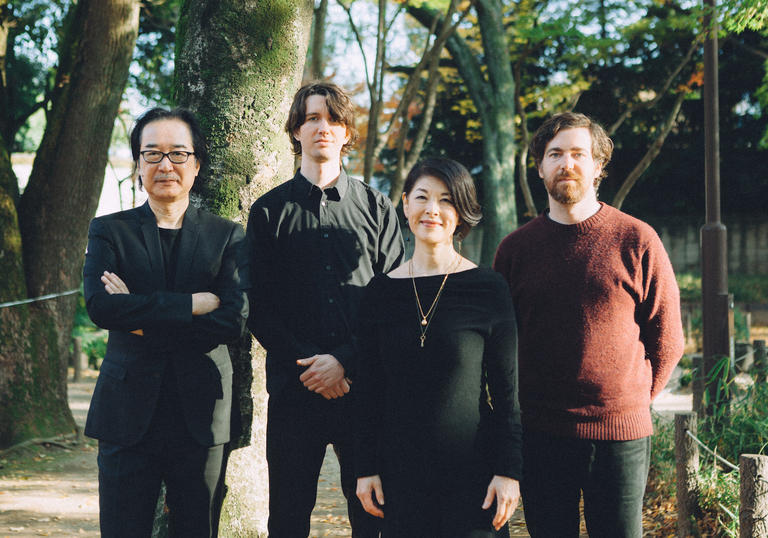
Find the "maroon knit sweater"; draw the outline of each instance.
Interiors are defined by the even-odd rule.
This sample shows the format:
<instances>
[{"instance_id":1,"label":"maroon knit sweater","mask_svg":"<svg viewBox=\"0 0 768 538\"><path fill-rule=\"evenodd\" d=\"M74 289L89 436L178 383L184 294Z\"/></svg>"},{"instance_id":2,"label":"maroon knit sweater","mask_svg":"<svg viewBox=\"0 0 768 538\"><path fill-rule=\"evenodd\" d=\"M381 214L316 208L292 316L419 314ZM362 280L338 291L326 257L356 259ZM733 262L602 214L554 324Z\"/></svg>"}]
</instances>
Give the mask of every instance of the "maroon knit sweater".
<instances>
[{"instance_id":1,"label":"maroon knit sweater","mask_svg":"<svg viewBox=\"0 0 768 538\"><path fill-rule=\"evenodd\" d=\"M544 214L507 236L499 246L493 266L509 282L519 327L519 395L524 428L570 437L601 440L633 440L652 434L650 403L666 384L683 351L683 340L678 289L669 259L658 236L650 226L601 202L601 209L593 217L574 225L560 225Z\"/></svg>"}]
</instances>

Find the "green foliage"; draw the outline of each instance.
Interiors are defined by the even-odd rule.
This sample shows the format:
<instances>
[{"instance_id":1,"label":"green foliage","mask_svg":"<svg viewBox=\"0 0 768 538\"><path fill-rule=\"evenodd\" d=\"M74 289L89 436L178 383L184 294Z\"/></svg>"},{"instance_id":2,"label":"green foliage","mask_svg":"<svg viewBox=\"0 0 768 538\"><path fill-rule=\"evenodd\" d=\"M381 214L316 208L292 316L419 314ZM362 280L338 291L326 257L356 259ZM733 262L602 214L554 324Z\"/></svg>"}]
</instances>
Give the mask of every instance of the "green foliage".
<instances>
[{"instance_id":1,"label":"green foliage","mask_svg":"<svg viewBox=\"0 0 768 538\"><path fill-rule=\"evenodd\" d=\"M723 14L723 24L726 29L733 32L742 32L748 29L756 31L765 31L768 27L768 0L726 0L721 7Z\"/></svg>"},{"instance_id":2,"label":"green foliage","mask_svg":"<svg viewBox=\"0 0 768 538\"><path fill-rule=\"evenodd\" d=\"M703 464L699 474L699 479L701 486L699 500L702 511L713 515L717 526L718 536L729 536L734 537L738 536L739 526L738 514L739 510L739 473L734 471L724 473L713 461L712 457L709 462Z\"/></svg>"},{"instance_id":3,"label":"green foliage","mask_svg":"<svg viewBox=\"0 0 768 538\"><path fill-rule=\"evenodd\" d=\"M11 21L8 37L8 54L6 58L7 96L8 108L0 111L0 124L3 129L2 135L12 151L30 150L29 145L25 142L27 129L26 120L36 110L47 102L54 81L58 39L61 35L67 1L30 0L25 2L10 2L8 7Z\"/></svg>"},{"instance_id":4,"label":"green foliage","mask_svg":"<svg viewBox=\"0 0 768 538\"><path fill-rule=\"evenodd\" d=\"M744 303L768 303L768 275L764 274L732 274L728 276L728 284L729 292L733 294L735 302ZM680 289L681 300L686 301L701 301L701 275L698 273L679 273L676 275L678 285Z\"/></svg>"},{"instance_id":5,"label":"green foliage","mask_svg":"<svg viewBox=\"0 0 768 538\"><path fill-rule=\"evenodd\" d=\"M657 494L665 495L674 495L675 456L674 437L674 425L670 420L658 415L653 415L653 427L654 431L651 441L651 454L650 467L653 473L658 477L664 479L660 482L664 484L662 491L656 490Z\"/></svg>"},{"instance_id":6,"label":"green foliage","mask_svg":"<svg viewBox=\"0 0 768 538\"><path fill-rule=\"evenodd\" d=\"M181 0L149 0L142 3L139 31L134 56L134 64L129 77L129 85L137 90L149 104L156 104L169 107L173 102L174 53L175 43L175 29L179 16Z\"/></svg>"},{"instance_id":7,"label":"green foliage","mask_svg":"<svg viewBox=\"0 0 768 538\"><path fill-rule=\"evenodd\" d=\"M717 362L707 380L716 382L719 389L731 398L730 403L723 402L715 407L714 415L705 419L700 423L699 436L702 442L720 456L737 466L740 454L765 454L768 447L768 384L760 382L754 384L741 394L734 390L734 384L729 375L727 358ZM715 515L718 525L718 530L725 535L738 536L739 490L739 474L717 462L711 455L702 454L700 477L702 486L700 499L703 509Z\"/></svg>"},{"instance_id":8,"label":"green foliage","mask_svg":"<svg viewBox=\"0 0 768 538\"><path fill-rule=\"evenodd\" d=\"M760 382L754 383L742 393L735 392L733 380L728 377L728 359L719 360L709 375L708 380L715 381L719 389L731 398L730 404L722 403L716 406L714 416L705 418L700 428L702 441L724 458L732 462L737 462L740 454L764 454L768 445L768 384Z\"/></svg>"},{"instance_id":9,"label":"green foliage","mask_svg":"<svg viewBox=\"0 0 768 538\"><path fill-rule=\"evenodd\" d=\"M719 361L708 378L733 397L726 412L725 404L716 408L715 416L699 421L698 438L719 456L736 465L741 454L766 454L768 450L768 383L757 383L741 393L736 392L728 376L728 359ZM739 490L739 473L719 462L710 454L700 448L700 504L705 514L703 520L699 522L705 535L728 536L738 536ZM655 486L646 497L646 504L653 503L655 497L674 497L675 491L674 424L667 419L655 415L649 481Z\"/></svg>"},{"instance_id":10,"label":"green foliage","mask_svg":"<svg viewBox=\"0 0 768 538\"><path fill-rule=\"evenodd\" d=\"M88 362L91 368L98 369L100 361L105 357L108 332L99 328L90 320L85 307L84 298L81 292L78 296L75 318L72 334L73 338L77 337L81 338L82 344L82 351L88 358Z\"/></svg>"},{"instance_id":11,"label":"green foliage","mask_svg":"<svg viewBox=\"0 0 768 538\"><path fill-rule=\"evenodd\" d=\"M62 41L68 19L67 9L75 3L68 0L28 0L24 2L10 2L8 6L11 20L8 39L7 72L7 107L0 111L0 133L7 142L10 152L34 152L39 144L44 118L37 113L30 122L30 117L38 110L49 111L57 69L69 62L63 57L69 45ZM181 0L148 0L142 3L140 14L140 31L128 85L142 95L145 104L171 105L174 50L174 30Z\"/></svg>"}]
</instances>

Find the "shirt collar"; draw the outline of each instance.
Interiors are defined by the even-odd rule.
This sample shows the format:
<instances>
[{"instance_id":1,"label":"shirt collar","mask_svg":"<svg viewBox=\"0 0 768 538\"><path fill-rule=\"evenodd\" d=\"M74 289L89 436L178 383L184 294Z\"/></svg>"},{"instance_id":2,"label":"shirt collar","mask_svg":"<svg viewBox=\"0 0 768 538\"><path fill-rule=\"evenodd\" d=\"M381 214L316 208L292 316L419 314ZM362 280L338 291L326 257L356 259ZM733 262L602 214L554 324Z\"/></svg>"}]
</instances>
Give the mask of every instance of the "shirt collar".
<instances>
[{"instance_id":1,"label":"shirt collar","mask_svg":"<svg viewBox=\"0 0 768 538\"><path fill-rule=\"evenodd\" d=\"M339 177L333 186L324 189L329 198L335 198L334 191L338 194L338 200L343 199L349 188L349 183L351 180L344 169L342 167ZM296 196L302 195L306 197L310 196L316 187L306 177L302 175L300 169L298 169L293 179L293 191Z\"/></svg>"}]
</instances>

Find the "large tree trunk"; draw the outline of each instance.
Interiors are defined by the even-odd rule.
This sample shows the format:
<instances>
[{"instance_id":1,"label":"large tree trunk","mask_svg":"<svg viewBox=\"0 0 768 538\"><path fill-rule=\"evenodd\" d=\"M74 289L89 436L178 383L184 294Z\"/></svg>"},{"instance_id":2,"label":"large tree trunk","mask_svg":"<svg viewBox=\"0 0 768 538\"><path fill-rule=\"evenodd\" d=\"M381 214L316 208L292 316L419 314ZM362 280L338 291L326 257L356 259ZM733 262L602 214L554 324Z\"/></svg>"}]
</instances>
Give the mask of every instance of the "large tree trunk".
<instances>
[{"instance_id":1,"label":"large tree trunk","mask_svg":"<svg viewBox=\"0 0 768 538\"><path fill-rule=\"evenodd\" d=\"M16 269L0 282L0 301L59 292L79 288L89 220L95 212L102 186L113 124L121 99L138 30L138 0L80 0L70 12L65 36L61 44L53 106L28 184L18 204L18 227L15 222L7 179L0 194L4 254L12 258L2 263L16 268L23 265L24 279L20 280ZM66 398L66 370L76 298L69 296L0 310L0 446L11 444L24 438L70 431L74 425Z\"/></svg>"},{"instance_id":2,"label":"large tree trunk","mask_svg":"<svg viewBox=\"0 0 768 538\"><path fill-rule=\"evenodd\" d=\"M292 177L294 160L290 151L289 140L283 129L292 98L300 83L307 49L313 12L312 0L278 0L271 2L244 2L240 0L187 0L182 10L177 36L176 81L178 104L193 109L201 120L211 147L211 165L203 174L205 178L197 203L245 225L250 205L269 189ZM233 448L242 447L232 453L227 474L229 490L223 510L221 524L222 536L266 536L268 482L265 457L266 401L264 352L247 337L240 347L232 350L235 369L235 392L239 398L243 435L233 442Z\"/></svg>"}]
</instances>

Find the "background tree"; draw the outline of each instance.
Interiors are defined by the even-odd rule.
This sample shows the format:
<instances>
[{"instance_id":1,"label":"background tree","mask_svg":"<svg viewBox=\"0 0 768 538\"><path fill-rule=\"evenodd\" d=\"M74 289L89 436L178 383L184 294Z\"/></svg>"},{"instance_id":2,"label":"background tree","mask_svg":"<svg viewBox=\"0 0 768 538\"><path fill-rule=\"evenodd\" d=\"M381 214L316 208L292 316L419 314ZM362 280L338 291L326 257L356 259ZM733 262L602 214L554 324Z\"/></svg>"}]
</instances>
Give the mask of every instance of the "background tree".
<instances>
[{"instance_id":1,"label":"background tree","mask_svg":"<svg viewBox=\"0 0 768 538\"><path fill-rule=\"evenodd\" d=\"M474 5L478 27L482 42L482 50L478 55L461 35L455 33L448 38L446 45L467 88L481 121L483 166L481 174L480 197L483 208L483 235L480 262L488 265L492 260L497 245L506 234L517 226L517 208L514 185L516 146L515 135L515 92L507 36L503 22L503 6L500 0L477 0ZM440 17L439 12L425 5L418 7L409 3L406 10L426 27L431 27L434 19Z\"/></svg>"},{"instance_id":2,"label":"background tree","mask_svg":"<svg viewBox=\"0 0 768 538\"><path fill-rule=\"evenodd\" d=\"M253 3L236 0L189 0L183 5L177 36L176 77L177 103L196 112L207 135L211 151L211 164L202 174L204 181L193 202L245 225L251 203L271 188L293 176L293 161L288 138L283 129L294 93L300 85L313 15L311 0L277 0ZM235 389L240 405L243 435L232 442L231 448L245 447L232 453L227 474L230 487L222 517L222 534L228 536L266 536L267 498L267 477L265 455L266 402L264 352L252 344L249 334L239 346L231 348L235 370Z\"/></svg>"},{"instance_id":3,"label":"background tree","mask_svg":"<svg viewBox=\"0 0 768 538\"><path fill-rule=\"evenodd\" d=\"M10 168L9 147L14 142L3 137L0 149L0 221L2 228L1 262L8 271L0 282L0 301L15 300L79 288L89 220L96 210L103 181L111 132L126 81L138 28L138 0L81 0L70 6L62 29L55 80L50 91L46 127L26 189L19 196L15 176ZM0 309L0 446L6 446L25 438L71 431L74 425L66 399L66 370L76 299L70 296L32 304ZM7 2L0 4L3 28L18 27L19 21ZM6 98L14 98L16 87L2 87ZM20 120L8 106L1 115ZM8 53L14 47L7 44L5 68L9 66ZM7 31L6 39L18 35ZM7 71L0 78L8 80Z\"/></svg>"}]
</instances>

